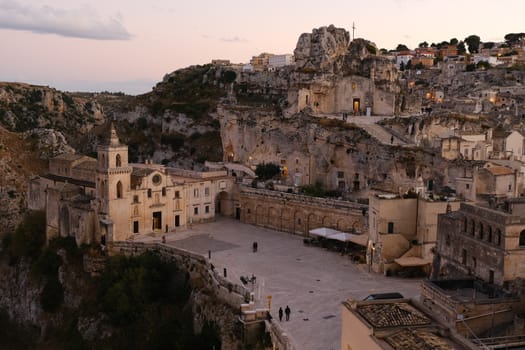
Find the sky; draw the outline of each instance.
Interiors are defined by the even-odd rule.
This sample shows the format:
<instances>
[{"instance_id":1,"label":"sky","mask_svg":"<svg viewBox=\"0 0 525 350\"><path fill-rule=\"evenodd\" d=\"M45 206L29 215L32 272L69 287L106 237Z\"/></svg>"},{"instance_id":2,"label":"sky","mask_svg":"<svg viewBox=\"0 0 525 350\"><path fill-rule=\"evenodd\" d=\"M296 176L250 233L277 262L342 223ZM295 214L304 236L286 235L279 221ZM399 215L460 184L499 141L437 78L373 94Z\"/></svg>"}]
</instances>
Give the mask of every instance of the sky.
<instances>
[{"instance_id":1,"label":"sky","mask_svg":"<svg viewBox=\"0 0 525 350\"><path fill-rule=\"evenodd\" d=\"M437 43L455 38L461 40L472 34L479 35L482 41L502 41L506 33L525 32L523 20L525 1L521 0L324 0L272 0L256 1L228 0L0 0L0 81L14 81L48 86L67 91L108 91L138 94L147 92L169 72L192 65L209 63L213 59L228 59L235 63L246 63L253 56L263 52L280 54L293 52L300 34L331 24L352 31L351 26L355 24L355 37L370 40L380 48L393 49L400 43L412 48L424 41Z\"/></svg>"}]
</instances>

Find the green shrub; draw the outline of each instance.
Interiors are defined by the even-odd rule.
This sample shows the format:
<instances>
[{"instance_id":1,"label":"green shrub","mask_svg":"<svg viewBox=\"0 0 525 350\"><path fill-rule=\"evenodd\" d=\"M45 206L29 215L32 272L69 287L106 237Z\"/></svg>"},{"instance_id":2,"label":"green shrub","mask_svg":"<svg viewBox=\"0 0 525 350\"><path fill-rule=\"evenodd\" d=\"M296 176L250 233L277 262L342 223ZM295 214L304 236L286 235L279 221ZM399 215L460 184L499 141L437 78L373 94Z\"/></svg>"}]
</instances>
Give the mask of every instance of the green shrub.
<instances>
[{"instance_id":1,"label":"green shrub","mask_svg":"<svg viewBox=\"0 0 525 350\"><path fill-rule=\"evenodd\" d=\"M45 213L41 211L30 211L24 216L23 220L16 229L10 245L10 250L11 256L15 258L24 257L28 257L33 259L37 259L46 241L46 232L45 234L46 222Z\"/></svg>"},{"instance_id":2,"label":"green shrub","mask_svg":"<svg viewBox=\"0 0 525 350\"><path fill-rule=\"evenodd\" d=\"M57 310L63 302L64 296L64 292L63 287L57 277L51 277L53 278L48 278L40 296L40 303L44 311L49 312L53 312Z\"/></svg>"},{"instance_id":3,"label":"green shrub","mask_svg":"<svg viewBox=\"0 0 525 350\"><path fill-rule=\"evenodd\" d=\"M58 273L58 269L62 264L62 260L60 256L53 250L48 247L42 251L42 253L34 265L33 269L38 275L47 277L48 278L57 278Z\"/></svg>"},{"instance_id":4,"label":"green shrub","mask_svg":"<svg viewBox=\"0 0 525 350\"><path fill-rule=\"evenodd\" d=\"M272 178L279 174L280 174L281 170L280 171L280 166L274 163L265 163L261 164L257 164L255 172L259 179L263 180L267 180Z\"/></svg>"}]
</instances>

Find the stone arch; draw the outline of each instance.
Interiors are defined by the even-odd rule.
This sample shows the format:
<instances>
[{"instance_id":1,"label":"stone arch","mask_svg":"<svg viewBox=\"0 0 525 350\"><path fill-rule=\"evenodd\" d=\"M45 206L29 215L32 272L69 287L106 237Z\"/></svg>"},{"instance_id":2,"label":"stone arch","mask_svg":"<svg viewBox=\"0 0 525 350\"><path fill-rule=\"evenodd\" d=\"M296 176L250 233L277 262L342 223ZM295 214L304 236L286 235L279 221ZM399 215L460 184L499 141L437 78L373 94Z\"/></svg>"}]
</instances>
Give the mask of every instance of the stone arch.
<instances>
[{"instance_id":1,"label":"stone arch","mask_svg":"<svg viewBox=\"0 0 525 350\"><path fill-rule=\"evenodd\" d=\"M324 216L322 219L322 225L323 227L334 228L336 227L336 225L333 220L333 217L331 216Z\"/></svg>"},{"instance_id":2,"label":"stone arch","mask_svg":"<svg viewBox=\"0 0 525 350\"><path fill-rule=\"evenodd\" d=\"M123 198L123 189L122 182L120 181L118 181L116 185L116 196L118 199Z\"/></svg>"},{"instance_id":3,"label":"stone arch","mask_svg":"<svg viewBox=\"0 0 525 350\"><path fill-rule=\"evenodd\" d=\"M350 225L350 221L345 218L339 218L336 223L336 229L340 231L347 231L351 229L354 225Z\"/></svg>"},{"instance_id":4,"label":"stone arch","mask_svg":"<svg viewBox=\"0 0 525 350\"><path fill-rule=\"evenodd\" d=\"M268 225L269 227L277 230L281 230L281 211L273 207L270 207L268 211Z\"/></svg>"},{"instance_id":5,"label":"stone arch","mask_svg":"<svg viewBox=\"0 0 525 350\"><path fill-rule=\"evenodd\" d=\"M120 167L122 166L122 162L120 154L117 154L115 158L116 158L115 161L116 167Z\"/></svg>"},{"instance_id":6,"label":"stone arch","mask_svg":"<svg viewBox=\"0 0 525 350\"><path fill-rule=\"evenodd\" d=\"M319 221L317 215L314 213L309 213L307 216L307 222L306 231L320 227L319 226Z\"/></svg>"},{"instance_id":7,"label":"stone arch","mask_svg":"<svg viewBox=\"0 0 525 350\"><path fill-rule=\"evenodd\" d=\"M216 196L215 201L215 212L222 215L227 216L233 217L234 216L234 212L233 201L231 196L228 192L224 191L220 191Z\"/></svg>"},{"instance_id":8,"label":"stone arch","mask_svg":"<svg viewBox=\"0 0 525 350\"><path fill-rule=\"evenodd\" d=\"M306 227L307 227L307 223L305 221L305 217L303 213L299 210L294 211L293 219L294 217L293 231L291 232L298 234L307 234Z\"/></svg>"},{"instance_id":9,"label":"stone arch","mask_svg":"<svg viewBox=\"0 0 525 350\"><path fill-rule=\"evenodd\" d=\"M257 225L265 226L267 222L267 216L265 207L262 205L257 205L256 208L256 214L255 212L256 217L255 220Z\"/></svg>"},{"instance_id":10,"label":"stone arch","mask_svg":"<svg viewBox=\"0 0 525 350\"><path fill-rule=\"evenodd\" d=\"M69 235L70 231L70 215L69 208L65 205L60 209L59 224L59 232L60 236L65 237Z\"/></svg>"}]
</instances>

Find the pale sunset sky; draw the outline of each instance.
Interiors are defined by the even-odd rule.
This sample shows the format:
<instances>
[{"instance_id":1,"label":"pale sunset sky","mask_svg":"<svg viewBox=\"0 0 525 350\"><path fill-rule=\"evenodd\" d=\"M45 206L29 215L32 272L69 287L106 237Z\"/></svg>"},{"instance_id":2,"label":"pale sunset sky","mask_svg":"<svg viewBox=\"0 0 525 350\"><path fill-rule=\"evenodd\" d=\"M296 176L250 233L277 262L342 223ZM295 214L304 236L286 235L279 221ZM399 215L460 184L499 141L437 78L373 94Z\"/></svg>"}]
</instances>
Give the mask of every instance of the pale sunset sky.
<instances>
[{"instance_id":1,"label":"pale sunset sky","mask_svg":"<svg viewBox=\"0 0 525 350\"><path fill-rule=\"evenodd\" d=\"M218 0L0 0L0 81L12 81L51 86L65 91L120 91L132 94L147 93L165 74L190 65L209 63L213 58L228 59L236 63L248 62L252 56L264 52L279 54L293 52L300 34L322 26L334 25L351 31L352 23L356 25L355 36L371 40L380 48L393 49L401 43L413 48L424 41L437 43L455 38L461 40L472 34L480 36L482 41L502 41L506 33L525 32L525 0L316 0L266 0L262 1Z\"/></svg>"}]
</instances>

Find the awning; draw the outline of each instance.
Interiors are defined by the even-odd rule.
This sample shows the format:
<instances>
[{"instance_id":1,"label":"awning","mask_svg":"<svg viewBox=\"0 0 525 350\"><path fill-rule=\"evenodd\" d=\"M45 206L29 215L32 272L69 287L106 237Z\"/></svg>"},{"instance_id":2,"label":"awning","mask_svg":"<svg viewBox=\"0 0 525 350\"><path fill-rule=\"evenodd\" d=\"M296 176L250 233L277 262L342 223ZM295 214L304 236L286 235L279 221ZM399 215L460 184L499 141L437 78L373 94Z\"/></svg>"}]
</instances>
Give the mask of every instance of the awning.
<instances>
[{"instance_id":1,"label":"awning","mask_svg":"<svg viewBox=\"0 0 525 350\"><path fill-rule=\"evenodd\" d=\"M362 234L358 235L354 234L349 234L348 241L366 247L368 246L368 234Z\"/></svg>"},{"instance_id":2,"label":"awning","mask_svg":"<svg viewBox=\"0 0 525 350\"><path fill-rule=\"evenodd\" d=\"M424 259L419 257L401 257L393 260L398 264L403 267L414 267L427 265L432 263L432 258L428 258Z\"/></svg>"},{"instance_id":3,"label":"awning","mask_svg":"<svg viewBox=\"0 0 525 350\"><path fill-rule=\"evenodd\" d=\"M337 234L341 233L343 232L332 229L324 227L319 228L313 229L308 232L312 235L313 235L321 237L326 237Z\"/></svg>"}]
</instances>

